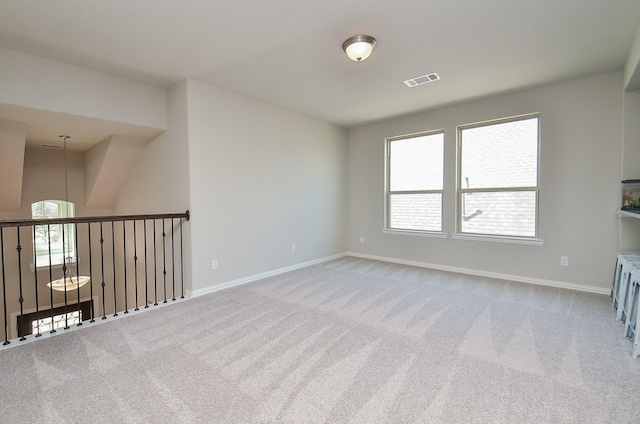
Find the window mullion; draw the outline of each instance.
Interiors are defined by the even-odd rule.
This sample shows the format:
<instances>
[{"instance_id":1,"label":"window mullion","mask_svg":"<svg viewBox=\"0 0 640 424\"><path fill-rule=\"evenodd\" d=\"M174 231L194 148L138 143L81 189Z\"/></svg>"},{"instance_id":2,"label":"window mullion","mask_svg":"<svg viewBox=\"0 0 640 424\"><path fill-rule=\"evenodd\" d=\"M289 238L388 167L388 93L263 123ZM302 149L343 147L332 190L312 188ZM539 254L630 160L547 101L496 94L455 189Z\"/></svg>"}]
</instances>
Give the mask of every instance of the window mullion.
<instances>
[{"instance_id":1,"label":"window mullion","mask_svg":"<svg viewBox=\"0 0 640 424\"><path fill-rule=\"evenodd\" d=\"M389 191L389 194L392 195L413 194L434 194L443 193L442 189L438 190L422 190L402 191Z\"/></svg>"},{"instance_id":2,"label":"window mullion","mask_svg":"<svg viewBox=\"0 0 640 424\"><path fill-rule=\"evenodd\" d=\"M504 192L527 191L537 191L539 187L533 186L528 186L526 187L510 187L488 188L461 188L460 191L462 193L476 193L497 192Z\"/></svg>"}]
</instances>

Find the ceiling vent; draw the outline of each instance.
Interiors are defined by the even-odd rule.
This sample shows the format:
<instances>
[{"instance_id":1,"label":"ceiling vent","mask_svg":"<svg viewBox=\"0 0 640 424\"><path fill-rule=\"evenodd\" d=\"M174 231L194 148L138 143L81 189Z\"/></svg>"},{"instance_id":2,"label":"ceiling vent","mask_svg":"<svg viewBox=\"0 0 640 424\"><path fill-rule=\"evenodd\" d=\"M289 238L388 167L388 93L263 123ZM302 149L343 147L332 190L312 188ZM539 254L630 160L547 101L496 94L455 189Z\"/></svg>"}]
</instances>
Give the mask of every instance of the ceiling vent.
<instances>
[{"instance_id":1,"label":"ceiling vent","mask_svg":"<svg viewBox=\"0 0 640 424\"><path fill-rule=\"evenodd\" d=\"M435 73L432 73L425 75L406 80L403 82L409 87L413 87L434 81L440 80L440 77Z\"/></svg>"},{"instance_id":2,"label":"ceiling vent","mask_svg":"<svg viewBox=\"0 0 640 424\"><path fill-rule=\"evenodd\" d=\"M63 149L63 146L61 145L44 144L40 144L40 147L44 148L53 149Z\"/></svg>"}]
</instances>

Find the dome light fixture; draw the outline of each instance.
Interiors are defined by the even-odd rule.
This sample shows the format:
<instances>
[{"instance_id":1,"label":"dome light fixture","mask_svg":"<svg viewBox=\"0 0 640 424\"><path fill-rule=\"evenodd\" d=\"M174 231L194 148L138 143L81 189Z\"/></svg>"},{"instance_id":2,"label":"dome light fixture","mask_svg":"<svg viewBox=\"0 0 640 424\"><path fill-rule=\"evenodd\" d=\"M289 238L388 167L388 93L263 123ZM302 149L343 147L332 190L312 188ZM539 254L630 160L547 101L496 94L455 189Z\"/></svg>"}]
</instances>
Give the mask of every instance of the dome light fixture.
<instances>
[{"instance_id":1,"label":"dome light fixture","mask_svg":"<svg viewBox=\"0 0 640 424\"><path fill-rule=\"evenodd\" d=\"M359 62L366 60L374 49L377 43L374 37L366 35L357 35L348 39L343 43L342 48L350 59L354 61Z\"/></svg>"}]
</instances>

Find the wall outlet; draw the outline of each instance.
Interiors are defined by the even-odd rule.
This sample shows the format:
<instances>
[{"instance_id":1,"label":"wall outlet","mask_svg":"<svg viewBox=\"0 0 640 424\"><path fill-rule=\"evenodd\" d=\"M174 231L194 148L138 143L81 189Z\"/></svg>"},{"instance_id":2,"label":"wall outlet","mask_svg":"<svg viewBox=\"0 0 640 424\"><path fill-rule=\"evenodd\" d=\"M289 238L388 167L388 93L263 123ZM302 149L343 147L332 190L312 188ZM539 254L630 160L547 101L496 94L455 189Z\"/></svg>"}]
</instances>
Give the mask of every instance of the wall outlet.
<instances>
[{"instance_id":1,"label":"wall outlet","mask_svg":"<svg viewBox=\"0 0 640 424\"><path fill-rule=\"evenodd\" d=\"M365 240L363 236L361 236L360 239L360 243L363 244L365 243Z\"/></svg>"},{"instance_id":2,"label":"wall outlet","mask_svg":"<svg viewBox=\"0 0 640 424\"><path fill-rule=\"evenodd\" d=\"M296 253L296 247L297 246L293 245L291 247L291 253Z\"/></svg>"},{"instance_id":3,"label":"wall outlet","mask_svg":"<svg viewBox=\"0 0 640 424\"><path fill-rule=\"evenodd\" d=\"M560 265L563 266L569 266L569 257L567 256L561 256L560 261Z\"/></svg>"},{"instance_id":4,"label":"wall outlet","mask_svg":"<svg viewBox=\"0 0 640 424\"><path fill-rule=\"evenodd\" d=\"M211 268L214 270L218 268L218 261L217 259L213 259L211 262Z\"/></svg>"}]
</instances>

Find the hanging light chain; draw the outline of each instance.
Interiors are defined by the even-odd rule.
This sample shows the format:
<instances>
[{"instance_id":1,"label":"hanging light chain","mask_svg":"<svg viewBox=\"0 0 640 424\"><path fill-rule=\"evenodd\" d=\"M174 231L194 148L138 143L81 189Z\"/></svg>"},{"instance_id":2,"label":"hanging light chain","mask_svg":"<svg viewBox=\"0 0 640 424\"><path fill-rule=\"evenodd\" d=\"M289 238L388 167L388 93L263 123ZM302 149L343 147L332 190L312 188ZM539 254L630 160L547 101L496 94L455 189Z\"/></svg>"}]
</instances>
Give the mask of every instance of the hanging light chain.
<instances>
[{"instance_id":1,"label":"hanging light chain","mask_svg":"<svg viewBox=\"0 0 640 424\"><path fill-rule=\"evenodd\" d=\"M59 137L63 139L64 164L64 170L65 192L65 207L66 217L69 218L68 203L68 184L67 149L67 140L71 137L66 135L60 135Z\"/></svg>"}]
</instances>

